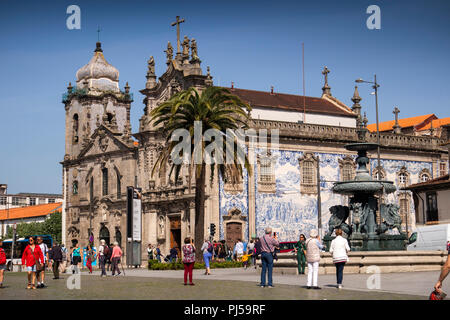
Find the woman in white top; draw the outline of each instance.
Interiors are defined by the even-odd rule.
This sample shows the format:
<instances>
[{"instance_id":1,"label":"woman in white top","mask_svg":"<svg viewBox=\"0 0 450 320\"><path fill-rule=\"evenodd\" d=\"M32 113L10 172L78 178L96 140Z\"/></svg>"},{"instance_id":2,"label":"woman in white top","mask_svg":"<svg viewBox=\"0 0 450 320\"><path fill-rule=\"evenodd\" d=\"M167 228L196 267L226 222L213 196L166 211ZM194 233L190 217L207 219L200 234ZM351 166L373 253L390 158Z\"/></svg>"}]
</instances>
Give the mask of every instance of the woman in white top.
<instances>
[{"instance_id":1,"label":"woman in white top","mask_svg":"<svg viewBox=\"0 0 450 320\"><path fill-rule=\"evenodd\" d=\"M336 266L337 286L340 290L342 288L343 272L345 264L348 260L347 252L350 251L350 247L349 247L347 239L343 238L341 229L335 229L336 238L331 242L330 248L330 252L333 256L333 262Z\"/></svg>"}]
</instances>

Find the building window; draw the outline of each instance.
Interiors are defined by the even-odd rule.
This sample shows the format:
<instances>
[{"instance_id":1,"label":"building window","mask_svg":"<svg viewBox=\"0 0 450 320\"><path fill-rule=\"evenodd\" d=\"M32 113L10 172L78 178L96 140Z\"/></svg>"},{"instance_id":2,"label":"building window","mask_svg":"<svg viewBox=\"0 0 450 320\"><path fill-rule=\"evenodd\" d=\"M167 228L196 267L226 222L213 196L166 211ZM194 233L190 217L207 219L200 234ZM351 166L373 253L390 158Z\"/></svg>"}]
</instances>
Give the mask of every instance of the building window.
<instances>
[{"instance_id":1,"label":"building window","mask_svg":"<svg viewBox=\"0 0 450 320\"><path fill-rule=\"evenodd\" d=\"M338 159L340 170L341 181L349 181L355 179L356 165L354 161L350 156L347 156L342 159Z\"/></svg>"},{"instance_id":2,"label":"building window","mask_svg":"<svg viewBox=\"0 0 450 320\"><path fill-rule=\"evenodd\" d=\"M240 174L238 170L234 170L236 171L232 173L229 171L231 169L227 169L227 172L225 173L224 182L224 190L226 193L235 194L241 193L243 191L243 187L242 174Z\"/></svg>"},{"instance_id":3,"label":"building window","mask_svg":"<svg viewBox=\"0 0 450 320\"><path fill-rule=\"evenodd\" d=\"M77 144L79 139L78 137L79 121L78 114L74 114L73 119L73 143Z\"/></svg>"},{"instance_id":4,"label":"building window","mask_svg":"<svg viewBox=\"0 0 450 320\"><path fill-rule=\"evenodd\" d=\"M53 198L49 198L48 201L48 203L55 203L55 199Z\"/></svg>"},{"instance_id":5,"label":"building window","mask_svg":"<svg viewBox=\"0 0 450 320\"><path fill-rule=\"evenodd\" d=\"M428 169L424 169L420 172L419 177L421 183L426 182L431 179L431 175Z\"/></svg>"},{"instance_id":6,"label":"building window","mask_svg":"<svg viewBox=\"0 0 450 320\"><path fill-rule=\"evenodd\" d=\"M386 174L383 168L380 168L379 172L377 167L372 171L372 175L374 180L385 180L386 178Z\"/></svg>"},{"instance_id":7,"label":"building window","mask_svg":"<svg viewBox=\"0 0 450 320\"><path fill-rule=\"evenodd\" d=\"M439 176L442 176L447 174L447 166L446 162L440 162L439 169Z\"/></svg>"},{"instance_id":8,"label":"building window","mask_svg":"<svg viewBox=\"0 0 450 320\"><path fill-rule=\"evenodd\" d=\"M92 202L94 199L94 180L92 176L89 183L90 195L90 201Z\"/></svg>"},{"instance_id":9,"label":"building window","mask_svg":"<svg viewBox=\"0 0 450 320\"><path fill-rule=\"evenodd\" d=\"M78 181L73 181L73 185L72 190L73 188L72 192L73 190L73 195L77 195L78 193Z\"/></svg>"},{"instance_id":10,"label":"building window","mask_svg":"<svg viewBox=\"0 0 450 320\"><path fill-rule=\"evenodd\" d=\"M32 197L30 197L29 200L29 205L31 206L36 205L36 198Z\"/></svg>"},{"instance_id":11,"label":"building window","mask_svg":"<svg viewBox=\"0 0 450 320\"><path fill-rule=\"evenodd\" d=\"M427 193L426 196L426 210L427 221L439 221L438 213L437 196L435 192L431 192L433 193Z\"/></svg>"},{"instance_id":12,"label":"building window","mask_svg":"<svg viewBox=\"0 0 450 320\"><path fill-rule=\"evenodd\" d=\"M12 197L12 205L15 206L27 206L26 198L22 197Z\"/></svg>"},{"instance_id":13,"label":"building window","mask_svg":"<svg viewBox=\"0 0 450 320\"><path fill-rule=\"evenodd\" d=\"M317 194L317 170L318 158L311 154L312 153L308 153L299 159L300 167L301 179L300 192L306 194Z\"/></svg>"},{"instance_id":14,"label":"building window","mask_svg":"<svg viewBox=\"0 0 450 320\"><path fill-rule=\"evenodd\" d=\"M274 171L274 163L275 159L270 152L265 156L258 156L258 165L259 169L258 182L258 192L275 193L276 191L276 181Z\"/></svg>"},{"instance_id":15,"label":"building window","mask_svg":"<svg viewBox=\"0 0 450 320\"><path fill-rule=\"evenodd\" d=\"M406 230L406 222L408 218L408 226L409 232L411 229L411 224L409 223L410 219L410 194L406 193L402 193L398 196L400 209L400 214L402 221L402 231Z\"/></svg>"},{"instance_id":16,"label":"building window","mask_svg":"<svg viewBox=\"0 0 450 320\"><path fill-rule=\"evenodd\" d=\"M121 180L120 175L118 171L116 171L117 181L117 199L121 199Z\"/></svg>"},{"instance_id":17,"label":"building window","mask_svg":"<svg viewBox=\"0 0 450 320\"><path fill-rule=\"evenodd\" d=\"M410 176L408 172L405 167L402 167L398 173L397 172L398 184L402 187L406 186L410 184L409 178Z\"/></svg>"},{"instance_id":18,"label":"building window","mask_svg":"<svg viewBox=\"0 0 450 320\"><path fill-rule=\"evenodd\" d=\"M0 205L6 205L7 203L7 197L2 196L1 198L0 196Z\"/></svg>"},{"instance_id":19,"label":"building window","mask_svg":"<svg viewBox=\"0 0 450 320\"><path fill-rule=\"evenodd\" d=\"M103 168L102 171L102 195L104 196L108 195L108 170L107 168Z\"/></svg>"}]
</instances>

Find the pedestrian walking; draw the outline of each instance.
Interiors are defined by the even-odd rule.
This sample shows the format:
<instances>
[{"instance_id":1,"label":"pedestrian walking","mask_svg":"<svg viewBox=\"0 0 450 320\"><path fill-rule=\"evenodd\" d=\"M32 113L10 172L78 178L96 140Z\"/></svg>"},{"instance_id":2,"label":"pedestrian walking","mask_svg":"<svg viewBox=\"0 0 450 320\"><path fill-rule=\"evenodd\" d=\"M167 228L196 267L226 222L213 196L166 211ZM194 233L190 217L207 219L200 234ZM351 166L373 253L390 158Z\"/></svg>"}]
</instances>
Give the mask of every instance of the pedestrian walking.
<instances>
[{"instance_id":1,"label":"pedestrian walking","mask_svg":"<svg viewBox=\"0 0 450 320\"><path fill-rule=\"evenodd\" d=\"M111 258L112 266L112 276L115 276L115 272L117 271L117 275L118 277L121 273L119 269L118 264L120 263L120 259L122 255L122 251L117 241L115 243L114 241L114 246L112 252Z\"/></svg>"},{"instance_id":2,"label":"pedestrian walking","mask_svg":"<svg viewBox=\"0 0 450 320\"><path fill-rule=\"evenodd\" d=\"M305 273L306 261L306 246L305 241L306 243L306 238L304 234L300 234L299 240L294 246L294 251L297 255L298 271L299 274L303 274Z\"/></svg>"},{"instance_id":3,"label":"pedestrian walking","mask_svg":"<svg viewBox=\"0 0 450 320\"><path fill-rule=\"evenodd\" d=\"M60 265L63 259L63 255L61 247L55 242L52 248L51 253L51 255L49 252L49 261L50 259L52 263L52 267L54 278L52 279L59 279L59 277Z\"/></svg>"},{"instance_id":4,"label":"pedestrian walking","mask_svg":"<svg viewBox=\"0 0 450 320\"><path fill-rule=\"evenodd\" d=\"M153 248L151 244L148 244L147 252L148 256L148 260L153 260Z\"/></svg>"},{"instance_id":5,"label":"pedestrian walking","mask_svg":"<svg viewBox=\"0 0 450 320\"><path fill-rule=\"evenodd\" d=\"M161 262L161 258L162 256L161 252L160 245L158 242L156 249L156 259L157 259L160 264Z\"/></svg>"},{"instance_id":6,"label":"pedestrian walking","mask_svg":"<svg viewBox=\"0 0 450 320\"><path fill-rule=\"evenodd\" d=\"M73 274L77 273L78 274L80 272L78 268L78 263L82 263L80 264L83 265L83 261L80 250L78 241L73 248L72 251L72 272Z\"/></svg>"},{"instance_id":7,"label":"pedestrian walking","mask_svg":"<svg viewBox=\"0 0 450 320\"><path fill-rule=\"evenodd\" d=\"M106 276L107 276L105 268L106 260L106 254L109 253L109 248L106 244L105 240L101 239L100 242L99 250L98 251L98 257L99 265L101 269L101 277Z\"/></svg>"},{"instance_id":8,"label":"pedestrian walking","mask_svg":"<svg viewBox=\"0 0 450 320\"><path fill-rule=\"evenodd\" d=\"M219 261L224 262L227 256L227 253L225 240L221 240L218 245L219 249L218 256L219 254Z\"/></svg>"},{"instance_id":9,"label":"pedestrian walking","mask_svg":"<svg viewBox=\"0 0 450 320\"><path fill-rule=\"evenodd\" d=\"M272 236L272 230L269 226L265 230L265 234L260 238L261 250L261 258L262 266L260 287L266 287L266 272L267 274L267 287L274 288L272 278L274 254L275 254L275 249L279 246L279 242L276 235Z\"/></svg>"},{"instance_id":10,"label":"pedestrian walking","mask_svg":"<svg viewBox=\"0 0 450 320\"><path fill-rule=\"evenodd\" d=\"M446 262L442 268L439 278L439 279L435 285L434 288L437 293L439 293L439 296L442 292L442 283L450 272L450 242L448 242L447 245L448 256L447 257Z\"/></svg>"},{"instance_id":11,"label":"pedestrian walking","mask_svg":"<svg viewBox=\"0 0 450 320\"><path fill-rule=\"evenodd\" d=\"M261 243L259 238L256 238L255 241L255 245L254 252L252 258L254 262L254 268L257 269L257 267L256 260L260 258L259 257L261 254Z\"/></svg>"},{"instance_id":12,"label":"pedestrian walking","mask_svg":"<svg viewBox=\"0 0 450 320\"><path fill-rule=\"evenodd\" d=\"M3 241L4 240L0 239L0 288L3 288L4 274L5 269L6 271L6 263L7 261L5 252L2 246L3 246Z\"/></svg>"},{"instance_id":13,"label":"pedestrian walking","mask_svg":"<svg viewBox=\"0 0 450 320\"><path fill-rule=\"evenodd\" d=\"M192 239L188 237L184 239L184 244L182 248L183 255L184 271L184 285L187 285L187 281L189 276L189 285L194 285L192 278L193 276L193 270L195 262L195 250L196 250Z\"/></svg>"},{"instance_id":14,"label":"pedestrian walking","mask_svg":"<svg viewBox=\"0 0 450 320\"><path fill-rule=\"evenodd\" d=\"M105 254L107 267L107 271L111 271L112 260L111 260L113 248L113 246L107 244L104 246L108 247Z\"/></svg>"},{"instance_id":15,"label":"pedestrian walking","mask_svg":"<svg viewBox=\"0 0 450 320\"><path fill-rule=\"evenodd\" d=\"M170 251L169 256L169 261L170 263L175 262L177 261L177 257L178 253L177 248L175 245Z\"/></svg>"},{"instance_id":16,"label":"pedestrian walking","mask_svg":"<svg viewBox=\"0 0 450 320\"><path fill-rule=\"evenodd\" d=\"M333 262L336 268L337 286L338 290L342 288L343 274L344 267L347 261L348 261L348 257L347 253L350 249L347 239L342 237L342 229L335 229L336 238L331 242L330 248L330 252L333 256Z\"/></svg>"},{"instance_id":17,"label":"pedestrian walking","mask_svg":"<svg viewBox=\"0 0 450 320\"><path fill-rule=\"evenodd\" d=\"M26 266L28 281L27 289L36 289L35 283L36 277L36 271L42 268L44 263L44 257L42 252L34 237L29 237L29 243L25 249L23 253L22 260L22 266Z\"/></svg>"},{"instance_id":18,"label":"pedestrian walking","mask_svg":"<svg viewBox=\"0 0 450 320\"><path fill-rule=\"evenodd\" d=\"M250 259L249 263L253 265L254 264L256 264L254 258L254 254L255 244L252 238L249 243L248 243L247 248L247 254L251 255L250 256L249 260Z\"/></svg>"},{"instance_id":19,"label":"pedestrian walking","mask_svg":"<svg viewBox=\"0 0 450 320\"><path fill-rule=\"evenodd\" d=\"M203 253L203 257L205 265L206 271L205 270L205 275L210 275L210 261L212 257L213 251L213 244L208 240L210 239L205 239L205 241L202 246L201 249L201 250Z\"/></svg>"},{"instance_id":20,"label":"pedestrian walking","mask_svg":"<svg viewBox=\"0 0 450 320\"><path fill-rule=\"evenodd\" d=\"M43 238L39 235L37 238L37 243L39 246L41 250L44 257L43 269L42 270L38 270L36 271L37 281L37 288L44 288L45 286L45 272L48 266L49 256L49 249L47 245L43 242Z\"/></svg>"},{"instance_id":21,"label":"pedestrian walking","mask_svg":"<svg viewBox=\"0 0 450 320\"><path fill-rule=\"evenodd\" d=\"M60 273L64 273L66 272L67 260L68 260L67 249L63 243L61 246L62 258L62 260L60 264Z\"/></svg>"},{"instance_id":22,"label":"pedestrian walking","mask_svg":"<svg viewBox=\"0 0 450 320\"><path fill-rule=\"evenodd\" d=\"M238 239L236 243L235 248L236 259L237 261L241 261L244 253L244 245L241 241L241 239Z\"/></svg>"},{"instance_id":23,"label":"pedestrian walking","mask_svg":"<svg viewBox=\"0 0 450 320\"><path fill-rule=\"evenodd\" d=\"M322 289L318 285L318 273L320 258L320 252L323 248L323 246L320 242L320 239L317 230L314 229L310 231L310 238L306 240L305 244L306 246L306 258L308 266L308 272L307 289Z\"/></svg>"},{"instance_id":24,"label":"pedestrian walking","mask_svg":"<svg viewBox=\"0 0 450 320\"><path fill-rule=\"evenodd\" d=\"M92 264L96 259L96 255L94 250L92 247L91 243L89 243L86 249L86 256L87 260L86 261L86 265L89 270L89 274L92 274Z\"/></svg>"}]
</instances>

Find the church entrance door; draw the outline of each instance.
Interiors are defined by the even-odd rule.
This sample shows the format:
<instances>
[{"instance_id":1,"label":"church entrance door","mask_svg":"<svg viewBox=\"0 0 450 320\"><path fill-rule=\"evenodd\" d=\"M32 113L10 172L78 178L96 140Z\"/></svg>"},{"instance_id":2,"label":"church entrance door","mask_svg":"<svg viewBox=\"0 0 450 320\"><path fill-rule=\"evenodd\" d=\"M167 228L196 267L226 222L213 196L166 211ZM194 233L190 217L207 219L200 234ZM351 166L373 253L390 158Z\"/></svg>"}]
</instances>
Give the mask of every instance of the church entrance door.
<instances>
[{"instance_id":1,"label":"church entrance door","mask_svg":"<svg viewBox=\"0 0 450 320\"><path fill-rule=\"evenodd\" d=\"M242 224L237 222L228 222L226 226L226 240L227 246L231 249L233 248L238 238L242 240Z\"/></svg>"},{"instance_id":2,"label":"church entrance door","mask_svg":"<svg viewBox=\"0 0 450 320\"><path fill-rule=\"evenodd\" d=\"M108 228L106 226L102 226L99 233L99 240L105 240L106 243L109 247L110 243L110 234Z\"/></svg>"},{"instance_id":3,"label":"church entrance door","mask_svg":"<svg viewBox=\"0 0 450 320\"><path fill-rule=\"evenodd\" d=\"M182 217L179 216L175 217L171 217L169 218L170 222L170 248L177 247L178 249L178 258L182 257L181 256L180 254L181 244L181 218Z\"/></svg>"}]
</instances>

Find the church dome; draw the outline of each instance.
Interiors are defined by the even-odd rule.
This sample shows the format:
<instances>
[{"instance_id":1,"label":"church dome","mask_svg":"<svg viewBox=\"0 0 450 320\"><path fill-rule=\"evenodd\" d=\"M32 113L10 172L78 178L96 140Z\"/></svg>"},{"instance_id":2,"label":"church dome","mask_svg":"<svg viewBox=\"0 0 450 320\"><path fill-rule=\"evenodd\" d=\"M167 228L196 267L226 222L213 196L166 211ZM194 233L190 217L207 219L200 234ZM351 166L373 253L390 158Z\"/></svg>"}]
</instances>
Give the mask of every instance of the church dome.
<instances>
[{"instance_id":1,"label":"church dome","mask_svg":"<svg viewBox=\"0 0 450 320\"><path fill-rule=\"evenodd\" d=\"M97 46L93 56L88 64L79 69L76 74L77 80L77 86L81 87L85 87L86 80L89 88L100 90L106 90L119 91L118 83L119 79L119 71L114 67L107 62L103 54L101 47L101 43L97 41Z\"/></svg>"}]
</instances>

